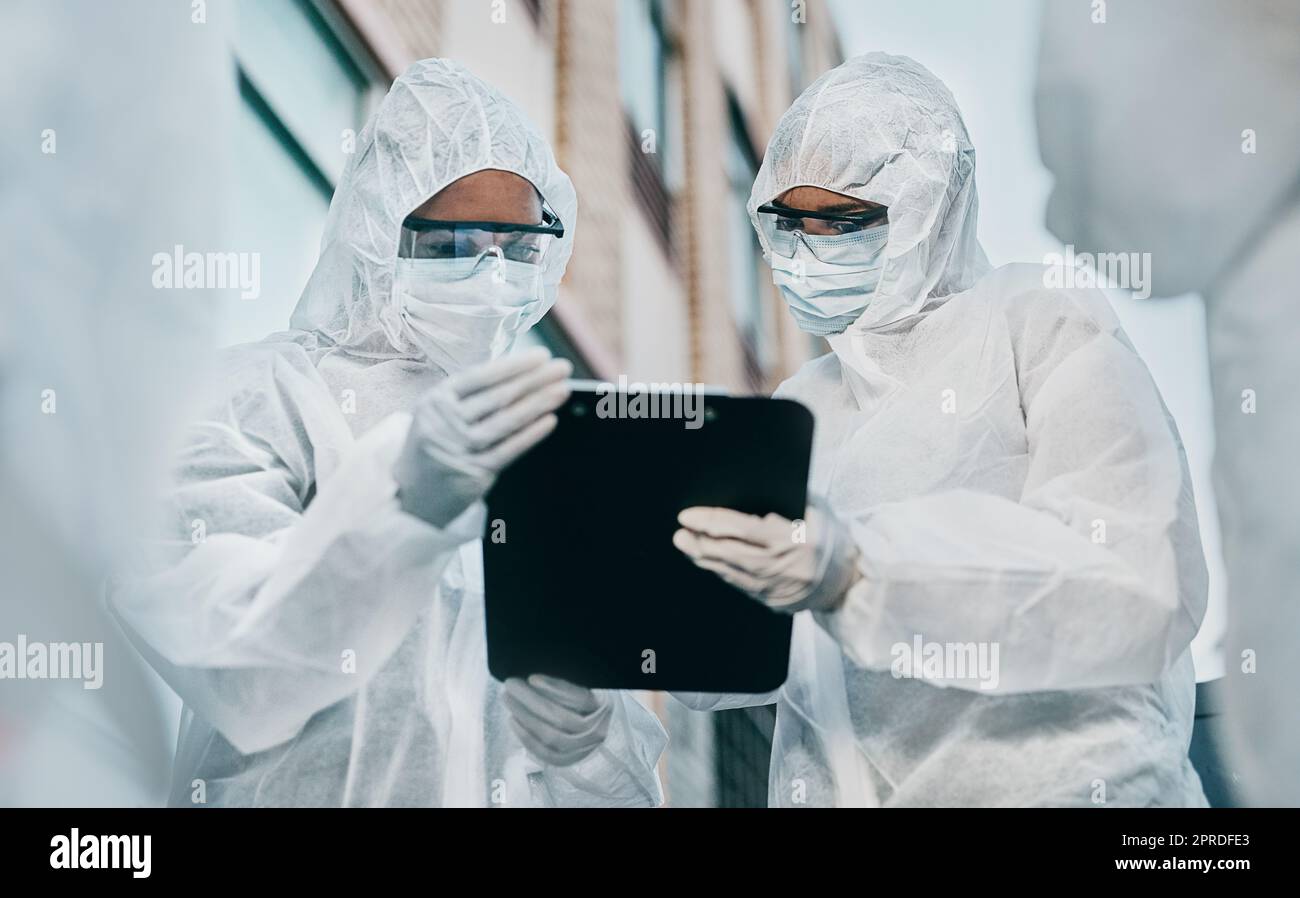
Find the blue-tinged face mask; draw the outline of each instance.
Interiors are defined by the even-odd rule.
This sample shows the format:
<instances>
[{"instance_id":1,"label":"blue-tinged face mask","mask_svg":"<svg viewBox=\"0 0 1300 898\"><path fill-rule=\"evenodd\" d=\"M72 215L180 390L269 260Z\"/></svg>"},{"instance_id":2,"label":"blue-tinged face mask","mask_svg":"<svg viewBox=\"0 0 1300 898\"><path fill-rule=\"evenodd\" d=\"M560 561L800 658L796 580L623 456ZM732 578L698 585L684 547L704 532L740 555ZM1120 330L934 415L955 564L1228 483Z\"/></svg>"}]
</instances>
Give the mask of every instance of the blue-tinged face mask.
<instances>
[{"instance_id":1,"label":"blue-tinged face mask","mask_svg":"<svg viewBox=\"0 0 1300 898\"><path fill-rule=\"evenodd\" d=\"M841 333L862 314L880 279L883 268L883 252L888 236L888 225L884 224L855 233L835 235L810 235L799 232L792 236L791 256L772 251L769 257L775 282L801 330L820 336Z\"/></svg>"}]
</instances>

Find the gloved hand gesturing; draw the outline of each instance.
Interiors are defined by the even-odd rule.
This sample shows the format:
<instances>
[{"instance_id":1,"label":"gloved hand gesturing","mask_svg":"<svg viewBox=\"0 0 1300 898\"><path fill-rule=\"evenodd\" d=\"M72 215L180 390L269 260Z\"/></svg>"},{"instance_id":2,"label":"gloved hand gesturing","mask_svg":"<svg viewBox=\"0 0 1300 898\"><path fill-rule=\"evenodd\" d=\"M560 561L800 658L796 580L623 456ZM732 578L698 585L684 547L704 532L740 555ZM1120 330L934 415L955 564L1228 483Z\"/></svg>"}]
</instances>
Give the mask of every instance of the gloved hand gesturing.
<instances>
[{"instance_id":1,"label":"gloved hand gesturing","mask_svg":"<svg viewBox=\"0 0 1300 898\"><path fill-rule=\"evenodd\" d=\"M844 525L823 505L810 503L803 527L774 513L759 517L724 508L694 507L679 512L678 521L681 526L673 535L673 543L699 567L712 572L776 610L792 613L806 609L827 611L837 609L859 575L857 568L858 551Z\"/></svg>"},{"instance_id":2,"label":"gloved hand gesturing","mask_svg":"<svg viewBox=\"0 0 1300 898\"><path fill-rule=\"evenodd\" d=\"M504 701L510 715L510 726L526 749L539 761L554 766L568 766L582 760L602 745L608 733L614 705L608 694L600 694L557 678L534 674L526 679L512 678L505 683Z\"/></svg>"},{"instance_id":3,"label":"gloved hand gesturing","mask_svg":"<svg viewBox=\"0 0 1300 898\"><path fill-rule=\"evenodd\" d=\"M413 420L402 451L393 469L402 510L442 528L488 492L499 472L551 432L557 420L553 413L571 392L565 381L573 369L568 360L552 359L546 350L539 347L470 367L440 383L423 396L413 411Z\"/></svg>"}]
</instances>

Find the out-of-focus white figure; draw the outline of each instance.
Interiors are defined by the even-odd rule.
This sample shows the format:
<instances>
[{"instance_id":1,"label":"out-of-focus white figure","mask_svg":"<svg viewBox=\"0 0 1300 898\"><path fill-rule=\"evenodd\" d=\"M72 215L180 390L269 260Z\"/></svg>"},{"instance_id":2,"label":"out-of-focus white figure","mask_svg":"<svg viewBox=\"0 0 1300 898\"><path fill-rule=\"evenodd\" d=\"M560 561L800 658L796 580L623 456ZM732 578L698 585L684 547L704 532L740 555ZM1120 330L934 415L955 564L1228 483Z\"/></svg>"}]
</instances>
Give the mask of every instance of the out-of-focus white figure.
<instances>
[{"instance_id":1,"label":"out-of-focus white figure","mask_svg":"<svg viewBox=\"0 0 1300 898\"><path fill-rule=\"evenodd\" d=\"M806 255L824 264L802 266L805 289L782 291L792 308L817 318L834 351L805 365L776 392L805 403L816 416L810 491L826 500L800 529L722 509L684 511L674 542L694 560L778 610L797 610L789 680L777 694L750 698L687 696L697 709L775 700L778 707L769 796L774 805L1205 805L1201 784L1188 758L1195 690L1189 645L1206 607L1206 574L1187 468L1178 434L1148 373L1099 290L1054 287L1044 265L1009 265L991 271L976 236L975 151L951 93L912 59L874 53L851 59L810 86L777 123L748 205L778 285L797 279ZM841 551L853 559L857 577L844 578L826 558ZM889 221L883 254L869 225L884 209ZM831 540L824 552L791 544Z\"/></svg>"},{"instance_id":2,"label":"out-of-focus white figure","mask_svg":"<svg viewBox=\"0 0 1300 898\"><path fill-rule=\"evenodd\" d=\"M86 690L81 679L0 680L0 804L87 806L155 803L163 798L173 740L154 680L102 607L100 580L126 540L145 519L183 403L203 381L211 318L208 292L152 289L153 257L177 246L222 251L223 148L236 94L221 3L208 3L200 22L187 4L169 8L147 0L95 5L65 0L27 0L0 5L0 50L10 74L0 85L6 121L1 152L0 222L5 246L5 299L0 304L0 526L0 643L102 643L102 687Z\"/></svg>"},{"instance_id":3,"label":"out-of-focus white figure","mask_svg":"<svg viewBox=\"0 0 1300 898\"><path fill-rule=\"evenodd\" d=\"M1230 756L1250 800L1266 804L1300 805L1300 696L1294 666L1300 638L1300 488L1294 465L1300 442L1300 175L1300 8L1287 0L1235 3L1228 0L1149 0L1144 3L1096 5L1052 1L1046 7L1036 100L1042 158L1057 180L1046 213L1049 228L1080 252L1150 252L1153 296L1200 292L1206 303L1216 436L1214 474L1229 592L1225 688Z\"/></svg>"}]
</instances>

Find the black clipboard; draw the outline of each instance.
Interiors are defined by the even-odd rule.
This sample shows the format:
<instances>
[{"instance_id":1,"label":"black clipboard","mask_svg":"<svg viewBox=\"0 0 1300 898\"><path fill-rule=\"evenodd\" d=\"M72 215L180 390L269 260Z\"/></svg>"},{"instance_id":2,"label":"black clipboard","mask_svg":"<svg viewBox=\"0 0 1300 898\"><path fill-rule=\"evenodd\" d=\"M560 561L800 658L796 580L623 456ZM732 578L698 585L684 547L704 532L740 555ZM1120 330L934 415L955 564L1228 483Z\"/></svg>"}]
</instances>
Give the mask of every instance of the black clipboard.
<instances>
[{"instance_id":1,"label":"black clipboard","mask_svg":"<svg viewBox=\"0 0 1300 898\"><path fill-rule=\"evenodd\" d=\"M638 393L576 389L558 414L556 430L502 473L488 496L488 522L483 544L489 670L499 680L542 672L592 688L758 693L774 690L787 678L792 617L773 611L690 562L671 542L679 510L696 505L716 505L759 515L774 512L793 520L804 515L813 426L812 412L793 400L659 392L658 417L645 417L649 404L631 405Z\"/></svg>"}]
</instances>

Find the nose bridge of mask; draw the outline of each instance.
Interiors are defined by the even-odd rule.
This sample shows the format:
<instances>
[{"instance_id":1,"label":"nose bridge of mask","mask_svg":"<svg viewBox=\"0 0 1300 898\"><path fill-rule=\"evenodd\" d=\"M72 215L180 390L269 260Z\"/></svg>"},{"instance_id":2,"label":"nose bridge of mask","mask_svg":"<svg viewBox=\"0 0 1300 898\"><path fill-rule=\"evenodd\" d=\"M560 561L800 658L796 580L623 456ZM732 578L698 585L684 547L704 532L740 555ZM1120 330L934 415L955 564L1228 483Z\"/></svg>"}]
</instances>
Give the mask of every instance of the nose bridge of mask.
<instances>
[{"instance_id":1,"label":"nose bridge of mask","mask_svg":"<svg viewBox=\"0 0 1300 898\"><path fill-rule=\"evenodd\" d=\"M769 257L775 283L782 284L788 281L820 281L827 285L846 286L879 272L883 264L881 258L888 235L882 229L880 233L818 236L809 237L801 232L795 232L798 238L794 253L788 257L774 252Z\"/></svg>"},{"instance_id":2,"label":"nose bridge of mask","mask_svg":"<svg viewBox=\"0 0 1300 898\"><path fill-rule=\"evenodd\" d=\"M505 278L505 272L507 261L500 246L492 243L476 255L472 257L450 260L460 272L461 277L467 278L479 275L485 270L489 272L494 281L500 284Z\"/></svg>"},{"instance_id":3,"label":"nose bridge of mask","mask_svg":"<svg viewBox=\"0 0 1300 898\"><path fill-rule=\"evenodd\" d=\"M885 224L846 234L826 235L809 234L803 231L795 231L794 236L807 252L819 261L824 263L857 267L869 264L877 258L887 242L889 227Z\"/></svg>"},{"instance_id":4,"label":"nose bridge of mask","mask_svg":"<svg viewBox=\"0 0 1300 898\"><path fill-rule=\"evenodd\" d=\"M396 264L396 277L405 283L418 282L449 285L484 279L498 288L509 284L525 287L529 297L540 299L542 292L542 267L534 263L522 262L506 258L499 246L491 245L476 256L457 259L416 259L398 258Z\"/></svg>"},{"instance_id":5,"label":"nose bridge of mask","mask_svg":"<svg viewBox=\"0 0 1300 898\"><path fill-rule=\"evenodd\" d=\"M504 283L509 275L513 274L517 276L523 272L517 272L510 266L527 263L520 263L506 259L500 246L496 244L491 244L475 258L475 271L482 265L488 265L491 279L493 283L500 284Z\"/></svg>"}]
</instances>

